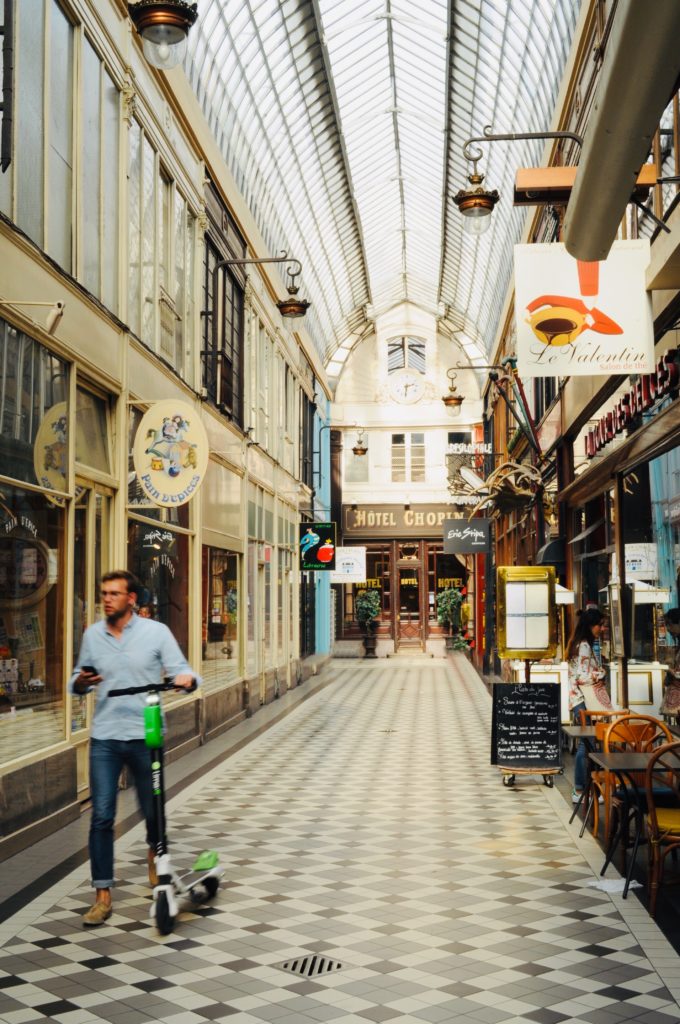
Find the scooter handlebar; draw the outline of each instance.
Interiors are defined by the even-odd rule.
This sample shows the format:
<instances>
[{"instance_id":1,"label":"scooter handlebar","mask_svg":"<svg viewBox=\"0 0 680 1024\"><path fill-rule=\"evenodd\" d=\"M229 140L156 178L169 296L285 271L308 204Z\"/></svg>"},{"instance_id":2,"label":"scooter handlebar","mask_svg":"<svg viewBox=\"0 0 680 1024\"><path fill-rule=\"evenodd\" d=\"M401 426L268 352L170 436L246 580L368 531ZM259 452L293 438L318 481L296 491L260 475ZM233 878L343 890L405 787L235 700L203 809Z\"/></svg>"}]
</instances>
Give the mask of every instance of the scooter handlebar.
<instances>
[{"instance_id":1,"label":"scooter handlebar","mask_svg":"<svg viewBox=\"0 0 680 1024\"><path fill-rule=\"evenodd\" d=\"M197 688L197 683L194 677L191 687L187 688L183 687L175 687L174 682L174 677L165 677L162 683L154 684L149 684L139 687L133 687L117 688L109 691L107 695L109 697L116 696L131 695L143 693L155 693L177 689L189 693L194 692Z\"/></svg>"}]
</instances>

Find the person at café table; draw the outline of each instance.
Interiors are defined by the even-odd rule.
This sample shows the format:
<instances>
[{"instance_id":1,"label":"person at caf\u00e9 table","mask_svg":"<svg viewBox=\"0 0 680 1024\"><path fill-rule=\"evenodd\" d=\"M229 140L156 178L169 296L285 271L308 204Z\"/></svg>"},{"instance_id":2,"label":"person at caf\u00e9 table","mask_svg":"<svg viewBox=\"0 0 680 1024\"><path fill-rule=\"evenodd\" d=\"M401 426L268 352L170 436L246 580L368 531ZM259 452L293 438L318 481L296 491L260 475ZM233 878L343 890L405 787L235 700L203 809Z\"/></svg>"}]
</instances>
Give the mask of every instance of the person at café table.
<instances>
[{"instance_id":1,"label":"person at caf\u00e9 table","mask_svg":"<svg viewBox=\"0 0 680 1024\"><path fill-rule=\"evenodd\" d=\"M583 611L578 612L576 625L567 648L569 688L569 707L574 725L580 725L580 714L581 709L594 710L612 710L612 705L604 683L606 673L602 665L601 651L599 639L604 620L603 614L598 608L588 607ZM576 752L572 802L578 803L586 782L586 746L581 740Z\"/></svg>"}]
</instances>

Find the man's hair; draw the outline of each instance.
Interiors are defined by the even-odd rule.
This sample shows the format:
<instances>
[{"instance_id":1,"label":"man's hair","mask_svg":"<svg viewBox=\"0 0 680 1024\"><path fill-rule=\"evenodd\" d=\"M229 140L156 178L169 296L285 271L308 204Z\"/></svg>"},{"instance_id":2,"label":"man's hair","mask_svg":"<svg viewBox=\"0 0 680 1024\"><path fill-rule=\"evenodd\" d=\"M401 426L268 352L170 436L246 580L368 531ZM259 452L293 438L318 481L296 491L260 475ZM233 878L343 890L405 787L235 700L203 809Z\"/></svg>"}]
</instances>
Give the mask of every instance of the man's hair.
<instances>
[{"instance_id":1,"label":"man's hair","mask_svg":"<svg viewBox=\"0 0 680 1024\"><path fill-rule=\"evenodd\" d=\"M141 592L142 586L140 582L134 574L126 570L113 570L103 575L101 579L102 584L114 580L125 580L127 587L127 592L137 595Z\"/></svg>"}]
</instances>

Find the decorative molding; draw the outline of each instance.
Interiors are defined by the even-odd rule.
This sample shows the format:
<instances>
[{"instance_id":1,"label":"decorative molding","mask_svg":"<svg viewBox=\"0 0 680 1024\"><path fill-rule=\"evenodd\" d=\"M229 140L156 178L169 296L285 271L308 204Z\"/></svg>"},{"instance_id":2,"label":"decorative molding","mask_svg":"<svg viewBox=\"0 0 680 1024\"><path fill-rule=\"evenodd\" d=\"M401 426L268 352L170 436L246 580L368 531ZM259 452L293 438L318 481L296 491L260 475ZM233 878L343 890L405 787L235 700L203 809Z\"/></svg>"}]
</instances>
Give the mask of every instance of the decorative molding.
<instances>
[{"instance_id":1,"label":"decorative molding","mask_svg":"<svg viewBox=\"0 0 680 1024\"><path fill-rule=\"evenodd\" d=\"M123 107L123 118L128 127L131 127L136 109L137 93L135 86L135 76L131 67L126 66L125 71L125 80L122 87Z\"/></svg>"}]
</instances>

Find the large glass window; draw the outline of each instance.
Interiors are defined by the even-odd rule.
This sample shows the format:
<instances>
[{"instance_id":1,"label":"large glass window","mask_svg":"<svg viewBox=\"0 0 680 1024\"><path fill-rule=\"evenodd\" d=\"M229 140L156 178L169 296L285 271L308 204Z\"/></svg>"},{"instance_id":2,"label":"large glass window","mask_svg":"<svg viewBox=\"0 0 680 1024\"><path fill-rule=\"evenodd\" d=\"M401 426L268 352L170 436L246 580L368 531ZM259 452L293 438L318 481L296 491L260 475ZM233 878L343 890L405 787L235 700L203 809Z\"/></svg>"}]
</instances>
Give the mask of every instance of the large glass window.
<instances>
[{"instance_id":1,"label":"large glass window","mask_svg":"<svg viewBox=\"0 0 680 1024\"><path fill-rule=\"evenodd\" d=\"M217 295L213 294L215 266L222 258L214 244L206 237L204 256L203 279L203 308L208 315L203 317L203 336L202 367L203 385L210 400L238 426L243 426L243 353L244 337L243 290L234 275L225 266L219 270L217 276ZM222 311L217 332L213 326L216 304Z\"/></svg>"},{"instance_id":2,"label":"large glass window","mask_svg":"<svg viewBox=\"0 0 680 1024\"><path fill-rule=\"evenodd\" d=\"M118 301L119 158L120 91L87 37L76 29L58 0L24 0L13 4L15 13L14 80L14 122L18 127L29 125L31 130L15 130L9 160L0 188L0 204L5 213L12 219L65 270L76 275L88 289L115 311ZM82 243L77 265L75 259L77 226ZM4 100L11 117L11 97ZM80 62L75 58L80 45Z\"/></svg>"},{"instance_id":3,"label":"large glass window","mask_svg":"<svg viewBox=\"0 0 680 1024\"><path fill-rule=\"evenodd\" d=\"M170 629L184 654L188 657L188 605L189 548L188 535L174 531L165 524L161 525L142 522L130 519L128 525L128 568L142 583L142 591L138 596L138 603L144 614L165 624Z\"/></svg>"},{"instance_id":4,"label":"large glass window","mask_svg":"<svg viewBox=\"0 0 680 1024\"><path fill-rule=\"evenodd\" d=\"M239 554L217 548L204 546L202 556L203 616L202 672L204 689L208 692L213 692L235 681L239 677L238 630L240 606L239 587Z\"/></svg>"},{"instance_id":5,"label":"large glass window","mask_svg":"<svg viewBox=\"0 0 680 1024\"><path fill-rule=\"evenodd\" d=\"M111 473L109 444L108 410L106 401L79 387L77 391L76 422L76 461L104 473Z\"/></svg>"},{"instance_id":6,"label":"large glass window","mask_svg":"<svg viewBox=\"0 0 680 1024\"><path fill-rule=\"evenodd\" d=\"M388 373L405 368L413 369L424 374L426 367L426 350L425 339L404 336L387 340Z\"/></svg>"},{"instance_id":7,"label":"large glass window","mask_svg":"<svg viewBox=\"0 0 680 1024\"><path fill-rule=\"evenodd\" d=\"M36 341L0 319L0 475L38 485L50 490L63 492L67 490L69 450L68 425L68 366Z\"/></svg>"},{"instance_id":8,"label":"large glass window","mask_svg":"<svg viewBox=\"0 0 680 1024\"><path fill-rule=\"evenodd\" d=\"M45 748L65 738L64 701L64 640L63 625L65 614L65 512L60 505L38 493L0 482L0 762L5 763Z\"/></svg>"},{"instance_id":9,"label":"large glass window","mask_svg":"<svg viewBox=\"0 0 680 1024\"><path fill-rule=\"evenodd\" d=\"M177 186L161 165L160 158L139 123L134 120L129 133L128 180L128 321L133 331L151 348L162 356L183 376L191 367L186 348L192 336L193 308L189 298L193 290L193 255L195 220Z\"/></svg>"}]
</instances>

